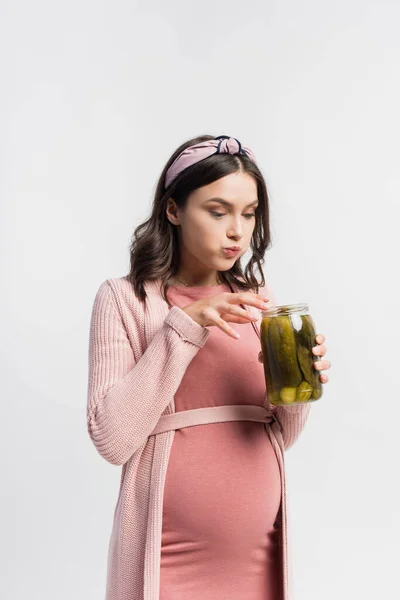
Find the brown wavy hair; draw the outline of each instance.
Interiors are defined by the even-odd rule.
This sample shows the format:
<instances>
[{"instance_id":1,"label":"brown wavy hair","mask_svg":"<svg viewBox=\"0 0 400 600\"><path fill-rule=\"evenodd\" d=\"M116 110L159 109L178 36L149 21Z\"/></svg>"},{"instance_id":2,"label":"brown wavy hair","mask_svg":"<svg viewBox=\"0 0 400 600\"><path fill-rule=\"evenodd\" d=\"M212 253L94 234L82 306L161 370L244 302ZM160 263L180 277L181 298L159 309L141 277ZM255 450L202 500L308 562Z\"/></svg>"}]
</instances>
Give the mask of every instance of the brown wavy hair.
<instances>
[{"instance_id":1,"label":"brown wavy hair","mask_svg":"<svg viewBox=\"0 0 400 600\"><path fill-rule=\"evenodd\" d=\"M227 283L233 293L233 286L240 291L252 290L257 293L265 283L262 267L264 263L264 255L269 248L271 243L269 200L265 180L260 170L247 155L225 153L215 154L185 169L172 181L169 187L165 189L165 178L167 170L181 152L188 147L203 141L214 139L213 135L203 135L188 140L176 149L167 162L158 180L150 217L136 228L131 238L130 253L130 272L126 277L132 284L136 295L143 303L146 299L144 284L146 280L161 279L163 299L171 306L166 294L171 280L179 271L179 242L177 228L167 219L166 208L168 198L172 197L179 208L184 208L191 193L198 188L209 184L229 174L241 171L245 172L253 177L257 185L259 203L256 209L256 219L255 226L250 244L253 253L243 272L240 257L228 271L217 272L221 283ZM256 280L253 270L256 264L261 274L261 281Z\"/></svg>"}]
</instances>

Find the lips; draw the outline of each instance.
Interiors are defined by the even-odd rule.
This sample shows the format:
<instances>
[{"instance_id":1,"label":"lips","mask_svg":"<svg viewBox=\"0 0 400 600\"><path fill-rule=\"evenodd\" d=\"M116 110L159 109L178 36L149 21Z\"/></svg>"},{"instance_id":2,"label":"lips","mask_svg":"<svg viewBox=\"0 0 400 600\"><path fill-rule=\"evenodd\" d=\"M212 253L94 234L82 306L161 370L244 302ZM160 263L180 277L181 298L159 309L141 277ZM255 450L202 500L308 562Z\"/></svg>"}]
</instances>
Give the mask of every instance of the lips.
<instances>
[{"instance_id":1,"label":"lips","mask_svg":"<svg viewBox=\"0 0 400 600\"><path fill-rule=\"evenodd\" d=\"M236 256L240 251L240 249L236 249L224 248L223 250L226 256L231 257Z\"/></svg>"}]
</instances>

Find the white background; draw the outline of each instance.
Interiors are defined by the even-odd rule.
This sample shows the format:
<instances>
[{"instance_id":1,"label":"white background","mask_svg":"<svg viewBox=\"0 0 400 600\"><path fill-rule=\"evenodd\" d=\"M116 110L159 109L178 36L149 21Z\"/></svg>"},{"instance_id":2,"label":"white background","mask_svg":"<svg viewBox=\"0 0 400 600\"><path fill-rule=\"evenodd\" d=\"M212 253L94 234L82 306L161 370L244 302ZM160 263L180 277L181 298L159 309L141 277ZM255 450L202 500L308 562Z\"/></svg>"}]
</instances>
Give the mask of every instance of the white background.
<instances>
[{"instance_id":1,"label":"white background","mask_svg":"<svg viewBox=\"0 0 400 600\"><path fill-rule=\"evenodd\" d=\"M199 134L232 135L253 149L267 182L271 201L273 248L267 253L264 271L280 303L308 302L319 333L324 333L332 366L322 399L313 404L310 417L298 441L286 454L295 600L374 599L396 597L400 525L398 422L400 416L398 290L400 83L399 3L382 0L296 1L109 2L84 0L63 2L17 0L0 2L0 78L2 316L1 589L4 600L99 600L104 597L107 552L121 469L102 460L88 437L85 420L89 321L94 295L103 280L128 273L130 235L148 215L157 179L169 155L185 140Z\"/></svg>"}]
</instances>

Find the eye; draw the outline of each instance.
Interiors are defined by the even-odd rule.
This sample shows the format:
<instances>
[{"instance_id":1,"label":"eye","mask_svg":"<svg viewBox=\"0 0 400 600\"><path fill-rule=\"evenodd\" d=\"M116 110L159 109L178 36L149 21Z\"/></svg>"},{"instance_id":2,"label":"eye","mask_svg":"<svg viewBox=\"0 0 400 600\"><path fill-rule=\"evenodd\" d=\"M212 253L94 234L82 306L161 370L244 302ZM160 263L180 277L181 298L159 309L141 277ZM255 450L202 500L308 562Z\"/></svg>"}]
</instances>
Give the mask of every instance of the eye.
<instances>
[{"instance_id":1,"label":"eye","mask_svg":"<svg viewBox=\"0 0 400 600\"><path fill-rule=\"evenodd\" d=\"M213 211L208 211L217 218L224 216L224 213L220 213ZM256 216L255 213L246 213L244 216L248 219L249 219Z\"/></svg>"}]
</instances>

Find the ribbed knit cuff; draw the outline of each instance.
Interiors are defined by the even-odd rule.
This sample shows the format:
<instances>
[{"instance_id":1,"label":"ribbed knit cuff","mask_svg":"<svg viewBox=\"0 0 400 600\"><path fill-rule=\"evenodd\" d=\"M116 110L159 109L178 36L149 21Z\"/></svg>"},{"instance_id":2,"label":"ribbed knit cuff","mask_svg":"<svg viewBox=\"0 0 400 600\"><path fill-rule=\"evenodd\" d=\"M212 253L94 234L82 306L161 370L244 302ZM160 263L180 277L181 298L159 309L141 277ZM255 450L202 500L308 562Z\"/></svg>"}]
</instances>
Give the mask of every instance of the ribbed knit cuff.
<instances>
[{"instance_id":1,"label":"ribbed knit cuff","mask_svg":"<svg viewBox=\"0 0 400 600\"><path fill-rule=\"evenodd\" d=\"M303 404L298 404L293 406L287 405L280 405L280 408L283 408L285 412L289 413L290 414L298 414L303 411L305 405L309 403L305 403Z\"/></svg>"},{"instance_id":2,"label":"ribbed knit cuff","mask_svg":"<svg viewBox=\"0 0 400 600\"><path fill-rule=\"evenodd\" d=\"M194 344L200 347L204 345L211 332L207 328L200 325L195 321L184 311L179 307L173 306L169 311L164 321L166 323L172 327L181 337L181 338Z\"/></svg>"}]
</instances>

